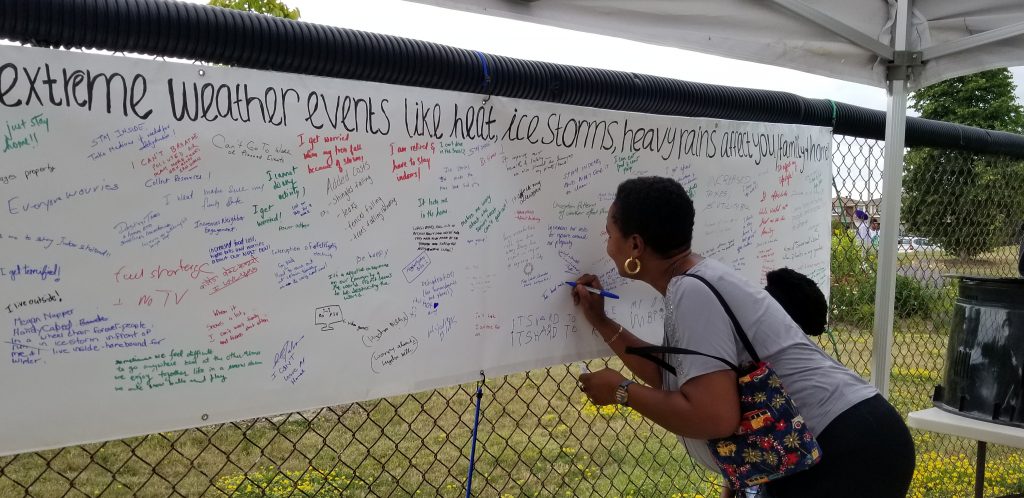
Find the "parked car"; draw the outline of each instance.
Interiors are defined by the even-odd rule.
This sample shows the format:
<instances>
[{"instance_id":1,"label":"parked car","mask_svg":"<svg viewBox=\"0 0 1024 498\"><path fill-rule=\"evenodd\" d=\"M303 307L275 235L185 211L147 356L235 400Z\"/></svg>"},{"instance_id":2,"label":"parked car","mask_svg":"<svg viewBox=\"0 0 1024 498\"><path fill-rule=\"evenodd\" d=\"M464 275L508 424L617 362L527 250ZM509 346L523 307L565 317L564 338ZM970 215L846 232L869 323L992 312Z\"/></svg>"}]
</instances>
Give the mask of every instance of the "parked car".
<instances>
[{"instance_id":1,"label":"parked car","mask_svg":"<svg viewBox=\"0 0 1024 498\"><path fill-rule=\"evenodd\" d=\"M941 250L939 246L931 243L926 237L905 236L898 239L898 252L936 251Z\"/></svg>"}]
</instances>

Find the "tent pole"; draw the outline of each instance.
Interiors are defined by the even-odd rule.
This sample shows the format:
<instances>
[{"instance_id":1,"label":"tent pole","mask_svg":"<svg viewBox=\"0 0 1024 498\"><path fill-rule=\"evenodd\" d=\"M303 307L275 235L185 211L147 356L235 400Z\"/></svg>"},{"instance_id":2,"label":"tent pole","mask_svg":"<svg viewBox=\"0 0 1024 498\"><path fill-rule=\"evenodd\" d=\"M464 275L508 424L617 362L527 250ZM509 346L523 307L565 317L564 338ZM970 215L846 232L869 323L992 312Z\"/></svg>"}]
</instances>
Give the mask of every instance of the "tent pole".
<instances>
[{"instance_id":1,"label":"tent pole","mask_svg":"<svg viewBox=\"0 0 1024 498\"><path fill-rule=\"evenodd\" d=\"M894 319L895 287L897 264L897 242L899 234L907 100L907 78L910 73L903 68L891 68L889 72L887 113L884 152L883 197L881 209L881 231L878 249L878 269L877 273L871 374L873 384L884 396L889 397L889 388ZM898 0L894 33L894 48L897 53L906 51L909 31L910 0Z\"/></svg>"}]
</instances>

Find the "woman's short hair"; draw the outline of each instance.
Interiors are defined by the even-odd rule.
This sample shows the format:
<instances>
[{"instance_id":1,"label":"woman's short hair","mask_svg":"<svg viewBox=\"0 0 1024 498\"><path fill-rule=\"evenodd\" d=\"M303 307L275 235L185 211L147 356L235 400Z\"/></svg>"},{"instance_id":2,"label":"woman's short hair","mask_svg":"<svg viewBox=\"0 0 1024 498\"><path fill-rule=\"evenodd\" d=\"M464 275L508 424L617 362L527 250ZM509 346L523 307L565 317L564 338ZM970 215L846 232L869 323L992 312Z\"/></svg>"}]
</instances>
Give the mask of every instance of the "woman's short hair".
<instances>
[{"instance_id":1,"label":"woman's short hair","mask_svg":"<svg viewBox=\"0 0 1024 498\"><path fill-rule=\"evenodd\" d=\"M693 203L682 186L676 181L670 178L650 176L630 179L623 182L618 186L611 218L624 236L639 235L652 250L662 256L671 256L690 248L692 240L695 212Z\"/></svg>"}]
</instances>

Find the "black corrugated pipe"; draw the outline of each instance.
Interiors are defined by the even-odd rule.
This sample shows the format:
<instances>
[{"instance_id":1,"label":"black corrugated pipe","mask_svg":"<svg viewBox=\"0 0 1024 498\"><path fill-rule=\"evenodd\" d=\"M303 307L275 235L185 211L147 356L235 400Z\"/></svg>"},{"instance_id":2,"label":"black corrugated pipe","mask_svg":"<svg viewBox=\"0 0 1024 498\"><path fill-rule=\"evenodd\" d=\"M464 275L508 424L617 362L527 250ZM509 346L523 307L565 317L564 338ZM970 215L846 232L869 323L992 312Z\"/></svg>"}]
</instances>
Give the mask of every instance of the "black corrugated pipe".
<instances>
[{"instance_id":1,"label":"black corrugated pipe","mask_svg":"<svg viewBox=\"0 0 1024 498\"><path fill-rule=\"evenodd\" d=\"M163 0L0 0L0 37L37 46L102 49L204 61L249 68L424 87L653 114L799 124L831 127L836 134L884 140L885 113L879 111L821 99L808 99L790 93L695 83L654 76L521 60L403 38L293 21L203 5ZM1024 157L1024 136L917 118L907 118L906 146L927 146Z\"/></svg>"}]
</instances>

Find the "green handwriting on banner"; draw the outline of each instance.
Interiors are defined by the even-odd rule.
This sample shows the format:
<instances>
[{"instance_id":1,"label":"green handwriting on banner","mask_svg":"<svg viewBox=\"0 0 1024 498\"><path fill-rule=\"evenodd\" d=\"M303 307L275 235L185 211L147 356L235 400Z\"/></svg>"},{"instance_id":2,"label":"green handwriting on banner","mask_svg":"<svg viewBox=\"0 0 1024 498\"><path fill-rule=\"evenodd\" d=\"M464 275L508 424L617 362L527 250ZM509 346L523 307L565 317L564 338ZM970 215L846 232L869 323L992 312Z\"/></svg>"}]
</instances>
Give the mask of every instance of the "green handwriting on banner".
<instances>
[{"instance_id":1,"label":"green handwriting on banner","mask_svg":"<svg viewBox=\"0 0 1024 498\"><path fill-rule=\"evenodd\" d=\"M392 277L389 264L385 263L368 266L363 266L341 273L336 273L329 275L333 291L336 296L341 296L346 300L362 297L364 293L378 290L389 285Z\"/></svg>"},{"instance_id":2,"label":"green handwriting on banner","mask_svg":"<svg viewBox=\"0 0 1024 498\"><path fill-rule=\"evenodd\" d=\"M245 350L240 352L214 352L211 348L185 350L172 348L169 352L149 355L133 355L124 359L115 360L114 391L138 391L170 388L174 386L202 384L219 384L227 382L238 371L261 365L260 351Z\"/></svg>"}]
</instances>

